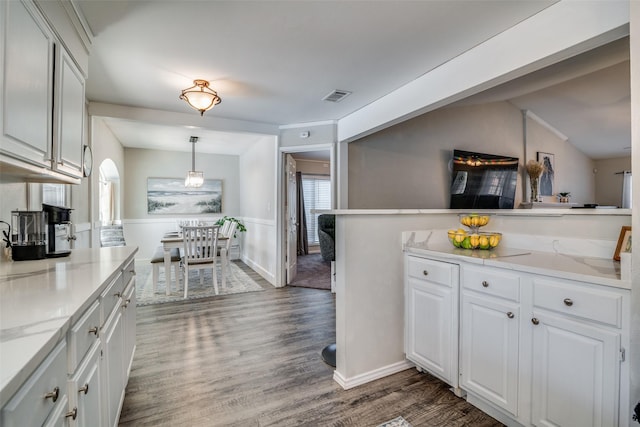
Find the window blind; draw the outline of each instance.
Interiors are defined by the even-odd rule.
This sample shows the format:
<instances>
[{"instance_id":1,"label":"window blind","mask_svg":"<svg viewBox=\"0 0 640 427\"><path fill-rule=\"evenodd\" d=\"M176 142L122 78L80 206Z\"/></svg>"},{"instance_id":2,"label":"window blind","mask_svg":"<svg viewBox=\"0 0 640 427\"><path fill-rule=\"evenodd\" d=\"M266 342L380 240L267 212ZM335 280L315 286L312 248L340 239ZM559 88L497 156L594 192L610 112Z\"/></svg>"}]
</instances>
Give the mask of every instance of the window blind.
<instances>
[{"instance_id":1,"label":"window blind","mask_svg":"<svg viewBox=\"0 0 640 427\"><path fill-rule=\"evenodd\" d=\"M331 184L329 176L303 174L302 177L304 204L305 202L305 213L307 225L307 240L310 245L315 245L319 244L317 229L318 218L319 214L312 214L310 210L319 209L331 209Z\"/></svg>"}]
</instances>

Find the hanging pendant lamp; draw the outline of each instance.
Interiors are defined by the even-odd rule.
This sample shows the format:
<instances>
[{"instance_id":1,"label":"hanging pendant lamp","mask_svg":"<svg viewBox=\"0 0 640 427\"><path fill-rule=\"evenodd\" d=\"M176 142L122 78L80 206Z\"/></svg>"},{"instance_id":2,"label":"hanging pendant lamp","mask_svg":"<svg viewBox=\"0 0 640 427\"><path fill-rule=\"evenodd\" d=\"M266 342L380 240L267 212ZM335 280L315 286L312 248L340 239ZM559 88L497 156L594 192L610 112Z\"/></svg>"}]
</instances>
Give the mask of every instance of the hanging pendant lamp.
<instances>
[{"instance_id":1,"label":"hanging pendant lamp","mask_svg":"<svg viewBox=\"0 0 640 427\"><path fill-rule=\"evenodd\" d=\"M194 86L184 89L179 97L186 102L193 108L199 111L202 117L205 112L221 102L221 99L216 92L209 87L209 82L205 80L196 79L198 80L194 80Z\"/></svg>"},{"instance_id":2,"label":"hanging pendant lamp","mask_svg":"<svg viewBox=\"0 0 640 427\"><path fill-rule=\"evenodd\" d=\"M192 165L191 169L188 173L185 180L185 187L194 188L201 187L204 182L204 175L203 171L195 171L195 144L198 140L198 137L194 136L191 136L189 141L192 145Z\"/></svg>"}]
</instances>

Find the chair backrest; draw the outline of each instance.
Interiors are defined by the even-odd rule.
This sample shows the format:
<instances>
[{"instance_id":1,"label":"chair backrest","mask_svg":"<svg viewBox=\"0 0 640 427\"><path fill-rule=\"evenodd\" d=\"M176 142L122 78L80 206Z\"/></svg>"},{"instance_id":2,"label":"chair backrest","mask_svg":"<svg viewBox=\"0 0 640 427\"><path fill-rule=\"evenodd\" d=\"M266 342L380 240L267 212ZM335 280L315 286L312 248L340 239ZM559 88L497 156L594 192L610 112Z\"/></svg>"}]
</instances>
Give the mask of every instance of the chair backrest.
<instances>
[{"instance_id":1,"label":"chair backrest","mask_svg":"<svg viewBox=\"0 0 640 427\"><path fill-rule=\"evenodd\" d=\"M183 240L184 260L185 264L194 263L198 263L215 262L216 250L218 239L218 232L219 226L187 226L183 227Z\"/></svg>"},{"instance_id":2,"label":"chair backrest","mask_svg":"<svg viewBox=\"0 0 640 427\"><path fill-rule=\"evenodd\" d=\"M237 223L233 221L230 221L230 226L226 235L227 239L225 242L225 247L226 245L227 250L229 250L237 225Z\"/></svg>"},{"instance_id":3,"label":"chair backrest","mask_svg":"<svg viewBox=\"0 0 640 427\"><path fill-rule=\"evenodd\" d=\"M102 226L100 229L100 243L101 247L107 247L126 246L126 242L124 238L123 229L123 225L113 225L111 226Z\"/></svg>"},{"instance_id":4,"label":"chair backrest","mask_svg":"<svg viewBox=\"0 0 640 427\"><path fill-rule=\"evenodd\" d=\"M228 236L228 231L231 226L232 222L233 224L234 222L230 220L225 220L220 228L219 235L222 236Z\"/></svg>"}]
</instances>

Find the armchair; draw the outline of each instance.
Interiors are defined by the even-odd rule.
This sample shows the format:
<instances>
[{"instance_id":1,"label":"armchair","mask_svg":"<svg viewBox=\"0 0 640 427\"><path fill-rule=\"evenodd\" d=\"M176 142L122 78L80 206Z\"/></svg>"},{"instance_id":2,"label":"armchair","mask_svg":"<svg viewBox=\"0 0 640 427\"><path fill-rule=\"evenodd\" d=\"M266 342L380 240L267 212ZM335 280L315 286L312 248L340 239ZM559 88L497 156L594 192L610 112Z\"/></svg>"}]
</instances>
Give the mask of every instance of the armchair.
<instances>
[{"instance_id":1,"label":"armchair","mask_svg":"<svg viewBox=\"0 0 640 427\"><path fill-rule=\"evenodd\" d=\"M318 218L318 235L320 246L321 254L324 261L329 262L335 260L335 246L334 242L335 238L335 215L331 214L321 214Z\"/></svg>"}]
</instances>

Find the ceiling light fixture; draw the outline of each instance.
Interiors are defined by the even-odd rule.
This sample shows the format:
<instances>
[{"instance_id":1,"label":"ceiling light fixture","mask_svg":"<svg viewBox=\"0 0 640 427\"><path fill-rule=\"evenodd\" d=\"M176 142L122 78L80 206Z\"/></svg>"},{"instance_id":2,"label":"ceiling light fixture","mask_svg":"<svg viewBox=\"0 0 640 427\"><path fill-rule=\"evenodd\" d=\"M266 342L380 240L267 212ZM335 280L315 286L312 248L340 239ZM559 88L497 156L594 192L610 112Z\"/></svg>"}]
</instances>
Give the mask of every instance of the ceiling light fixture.
<instances>
[{"instance_id":1,"label":"ceiling light fixture","mask_svg":"<svg viewBox=\"0 0 640 427\"><path fill-rule=\"evenodd\" d=\"M205 80L194 80L194 86L184 89L179 97L181 99L188 103L193 109L200 111L201 116L203 116L204 112L212 108L221 102L221 99L216 92L209 87L209 82Z\"/></svg>"},{"instance_id":2,"label":"ceiling light fixture","mask_svg":"<svg viewBox=\"0 0 640 427\"><path fill-rule=\"evenodd\" d=\"M192 145L192 167L190 171L189 171L185 180L185 187L195 188L203 186L204 181L204 175L203 171L195 171L195 144L198 140L198 137L195 136L191 136L189 141Z\"/></svg>"}]
</instances>

